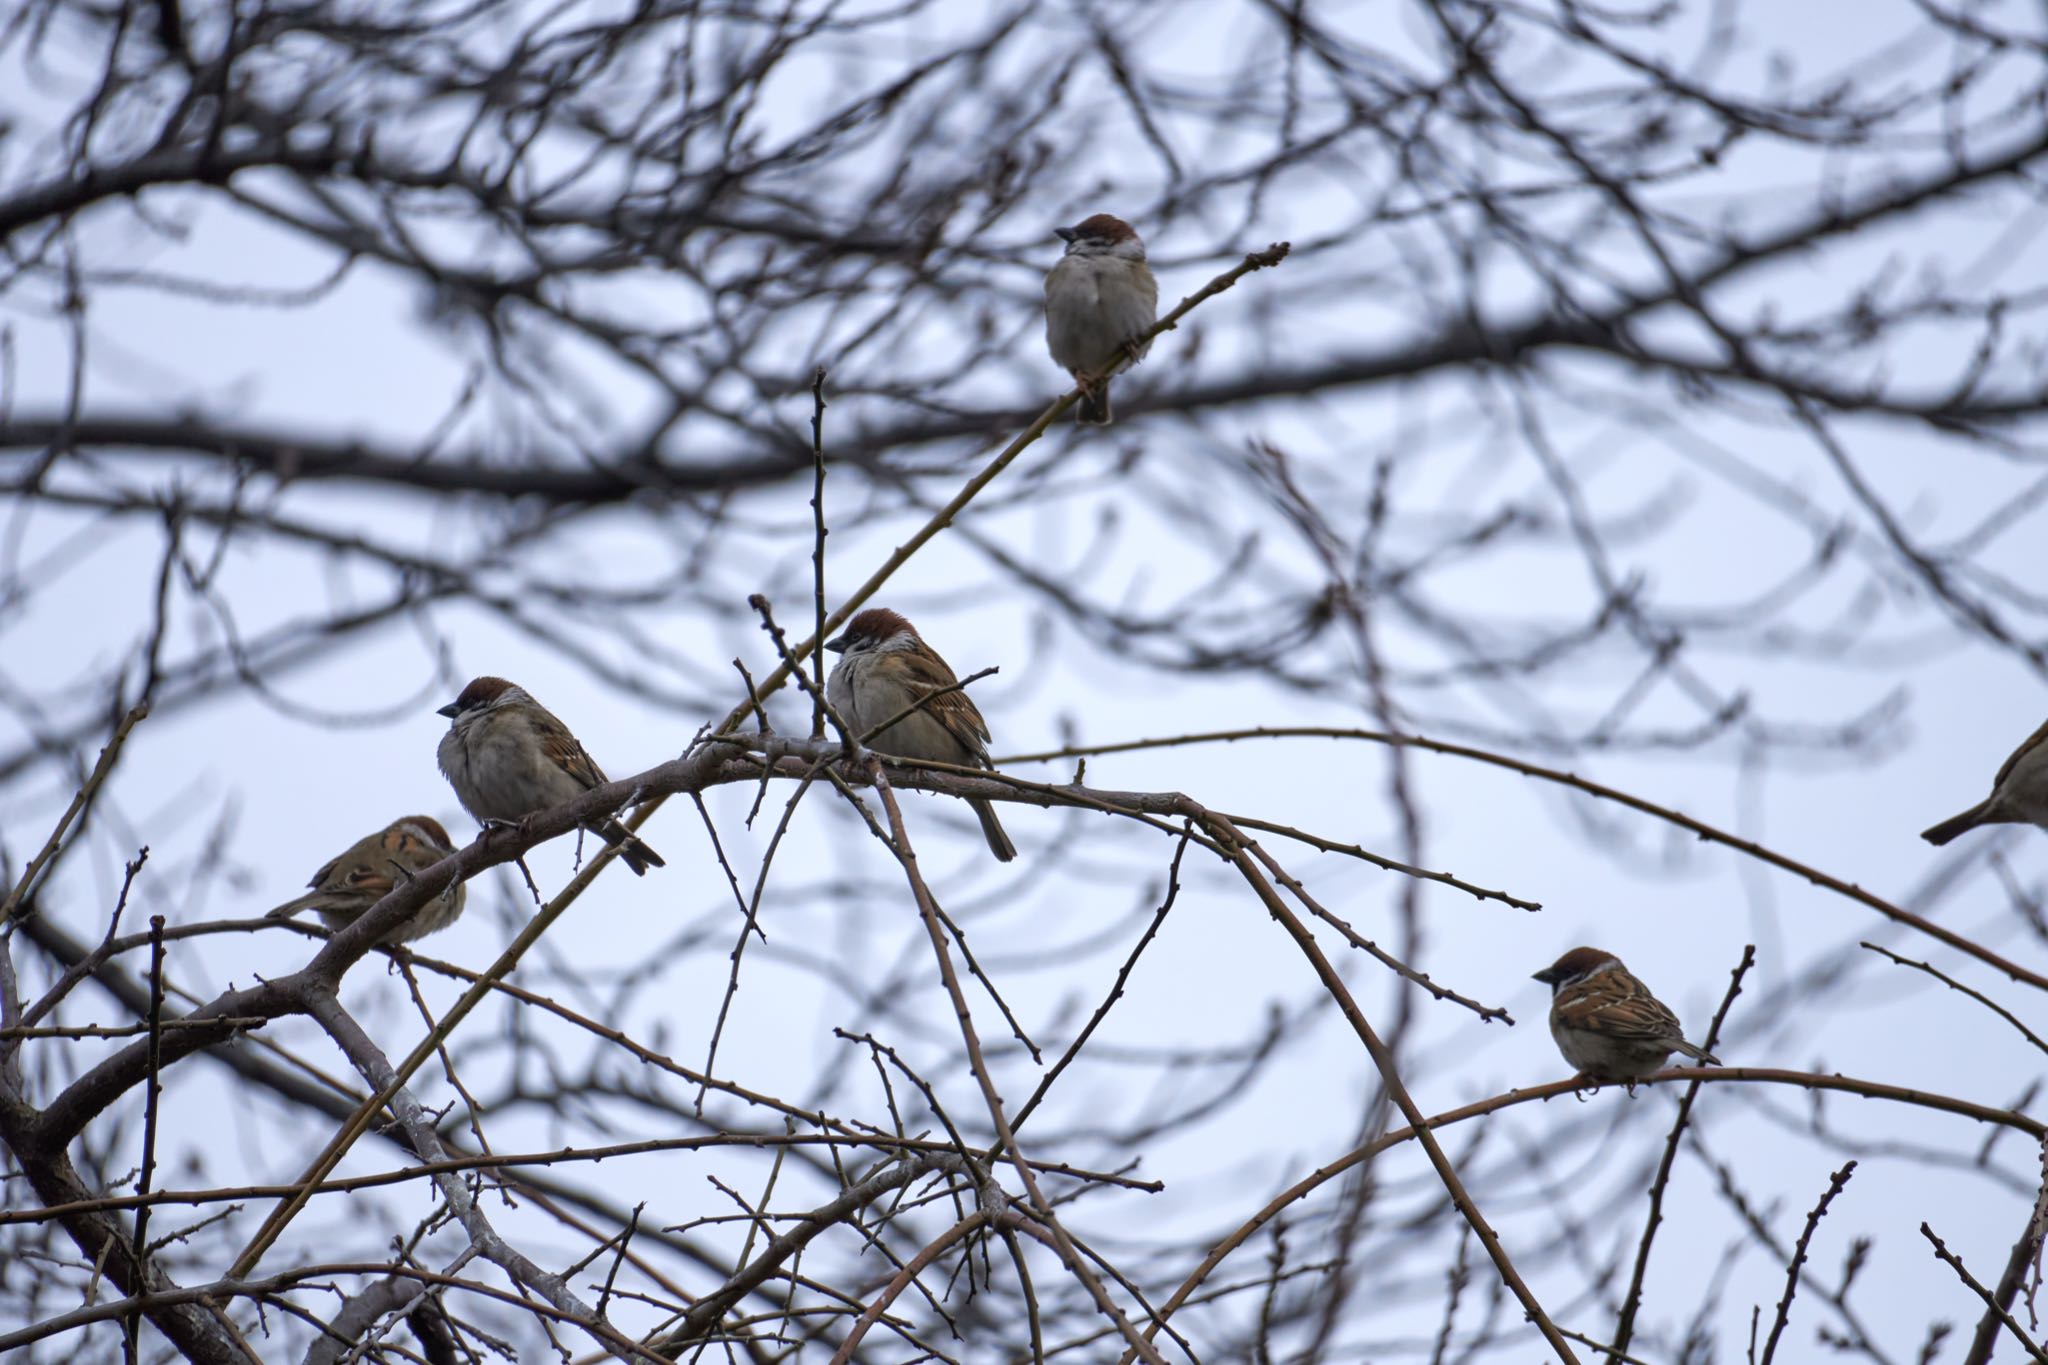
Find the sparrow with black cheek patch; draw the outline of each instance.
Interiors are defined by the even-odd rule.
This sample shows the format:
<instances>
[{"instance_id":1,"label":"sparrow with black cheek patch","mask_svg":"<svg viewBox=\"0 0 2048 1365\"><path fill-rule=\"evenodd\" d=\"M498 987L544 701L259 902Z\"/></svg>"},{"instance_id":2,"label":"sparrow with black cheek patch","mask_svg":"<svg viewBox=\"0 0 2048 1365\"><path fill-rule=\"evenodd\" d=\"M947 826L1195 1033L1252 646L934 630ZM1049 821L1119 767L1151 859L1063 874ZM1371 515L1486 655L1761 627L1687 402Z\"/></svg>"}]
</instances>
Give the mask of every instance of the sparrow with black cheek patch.
<instances>
[{"instance_id":1,"label":"sparrow with black cheek patch","mask_svg":"<svg viewBox=\"0 0 2048 1365\"><path fill-rule=\"evenodd\" d=\"M1996 774L1990 796L1977 805L1924 831L1921 837L1932 844L1941 846L1977 826L2001 823L2029 823L2048 829L2048 723L2044 723L2007 758Z\"/></svg>"},{"instance_id":2,"label":"sparrow with black cheek patch","mask_svg":"<svg viewBox=\"0 0 2048 1365\"><path fill-rule=\"evenodd\" d=\"M842 655L827 683L827 698L845 722L871 748L882 755L992 769L987 750L990 735L981 714L963 690L947 692L876 734L868 734L924 697L946 688L957 688L957 676L905 618L888 609L872 608L854 615L841 635L825 643L824 648ZM1000 862L1015 859L1016 850L1000 824L991 802L984 798L967 798L979 821L990 850Z\"/></svg>"},{"instance_id":3,"label":"sparrow with black cheek patch","mask_svg":"<svg viewBox=\"0 0 2048 1365\"><path fill-rule=\"evenodd\" d=\"M1127 222L1101 212L1056 233L1066 244L1065 254L1046 276L1045 287L1048 348L1054 361L1072 374L1083 390L1075 417L1080 424L1107 425L1112 422L1108 370L1143 358L1151 344L1132 345L1157 319L1158 285L1146 261L1143 243Z\"/></svg>"},{"instance_id":4,"label":"sparrow with black cheek patch","mask_svg":"<svg viewBox=\"0 0 2048 1365\"><path fill-rule=\"evenodd\" d=\"M1590 1080L1631 1083L1661 1068L1673 1051L1715 1066L1720 1061L1684 1039L1678 1018L1610 953L1590 947L1577 947L1532 977L1553 987L1549 1027L1566 1061Z\"/></svg>"},{"instance_id":5,"label":"sparrow with black cheek patch","mask_svg":"<svg viewBox=\"0 0 2048 1365\"><path fill-rule=\"evenodd\" d=\"M485 676L471 680L455 701L437 711L452 721L438 748L438 764L466 809L483 824L514 824L559 805L607 781L606 776L567 727L517 685L501 678ZM665 861L614 818L605 816L584 827L620 850L620 856L637 876Z\"/></svg>"},{"instance_id":6,"label":"sparrow with black cheek patch","mask_svg":"<svg viewBox=\"0 0 2048 1365\"><path fill-rule=\"evenodd\" d=\"M308 882L311 892L268 911L268 918L285 918L307 909L315 910L329 929L338 931L348 926L402 882L454 853L454 846L444 828L430 816L407 816L360 840L318 870ZM383 935L379 942L389 945L417 939L451 925L460 915L465 904L466 885L458 881Z\"/></svg>"}]
</instances>

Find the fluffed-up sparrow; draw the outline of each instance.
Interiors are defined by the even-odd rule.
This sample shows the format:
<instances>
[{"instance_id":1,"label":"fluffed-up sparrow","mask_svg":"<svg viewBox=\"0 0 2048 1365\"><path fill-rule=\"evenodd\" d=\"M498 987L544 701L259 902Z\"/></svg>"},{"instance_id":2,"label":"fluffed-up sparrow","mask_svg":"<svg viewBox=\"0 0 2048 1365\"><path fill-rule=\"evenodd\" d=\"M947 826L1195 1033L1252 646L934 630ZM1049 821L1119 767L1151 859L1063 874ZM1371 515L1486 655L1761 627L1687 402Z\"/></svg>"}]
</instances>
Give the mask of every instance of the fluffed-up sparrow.
<instances>
[{"instance_id":1,"label":"fluffed-up sparrow","mask_svg":"<svg viewBox=\"0 0 2048 1365\"><path fill-rule=\"evenodd\" d=\"M1066 245L1065 254L1046 276L1045 287L1048 348L1054 361L1072 374L1083 390L1076 414L1080 424L1107 425L1112 421L1109 376L1103 372L1143 358L1151 343L1131 344L1157 320L1158 285L1147 263L1143 243L1128 223L1108 213L1098 213L1069 228L1055 229Z\"/></svg>"},{"instance_id":2,"label":"fluffed-up sparrow","mask_svg":"<svg viewBox=\"0 0 2048 1365\"><path fill-rule=\"evenodd\" d=\"M2048 723L2044 723L2007 758L1995 775L1992 792L1983 802L1922 832L1922 838L1935 845L1944 845L1967 831L1982 825L2002 823L2029 823L2048 829Z\"/></svg>"},{"instance_id":3,"label":"fluffed-up sparrow","mask_svg":"<svg viewBox=\"0 0 2048 1365\"><path fill-rule=\"evenodd\" d=\"M854 615L843 632L823 647L842 656L829 677L826 694L833 708L868 746L882 755L992 769L987 749L990 736L982 716L944 660L924 642L907 619L888 609L872 608ZM1016 858L1016 850L1001 826L990 800L968 797L993 856L1004 863ZM946 688L954 688L876 734L869 733L926 696Z\"/></svg>"},{"instance_id":4,"label":"fluffed-up sparrow","mask_svg":"<svg viewBox=\"0 0 2048 1365\"><path fill-rule=\"evenodd\" d=\"M363 838L320 868L306 884L313 890L268 912L269 918L285 918L307 909L315 910L329 929L338 931L348 926L404 881L454 853L454 846L444 828L430 816L406 816ZM465 905L466 885L459 880L383 935L379 942L389 945L417 939L453 924Z\"/></svg>"},{"instance_id":5,"label":"fluffed-up sparrow","mask_svg":"<svg viewBox=\"0 0 2048 1365\"><path fill-rule=\"evenodd\" d=\"M1533 979L1552 985L1553 995L1549 1018L1551 1032L1566 1061L1590 1080L1632 1082L1660 1069L1673 1051L1718 1066L1720 1061L1684 1039L1678 1018L1612 954L1589 946L1568 950L1550 966L1533 974Z\"/></svg>"},{"instance_id":6,"label":"fluffed-up sparrow","mask_svg":"<svg viewBox=\"0 0 2048 1365\"><path fill-rule=\"evenodd\" d=\"M495 676L473 678L455 701L437 710L452 721L438 748L439 766L468 812L485 824L514 824L561 804L608 780L567 726L518 686ZM584 827L620 850L620 857L637 876L665 861L614 818L606 815Z\"/></svg>"}]
</instances>

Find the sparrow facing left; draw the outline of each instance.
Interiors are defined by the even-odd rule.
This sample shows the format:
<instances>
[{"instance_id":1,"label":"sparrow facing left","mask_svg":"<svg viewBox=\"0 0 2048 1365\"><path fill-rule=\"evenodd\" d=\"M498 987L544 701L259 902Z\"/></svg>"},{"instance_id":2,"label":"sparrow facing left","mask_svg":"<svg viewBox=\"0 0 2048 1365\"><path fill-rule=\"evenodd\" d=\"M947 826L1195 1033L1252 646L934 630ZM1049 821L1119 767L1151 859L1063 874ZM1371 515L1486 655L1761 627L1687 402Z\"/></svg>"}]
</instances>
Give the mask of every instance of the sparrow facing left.
<instances>
[{"instance_id":1,"label":"sparrow facing left","mask_svg":"<svg viewBox=\"0 0 2048 1365\"><path fill-rule=\"evenodd\" d=\"M986 748L990 735L981 714L963 690L948 692L875 734L868 734L930 693L958 685L957 676L904 617L888 609L872 608L854 615L842 633L823 647L842 656L827 681L827 699L846 723L872 750L883 755L993 769ZM979 821L990 850L1000 862L1015 859L1016 852L987 798L967 798Z\"/></svg>"},{"instance_id":2,"label":"sparrow facing left","mask_svg":"<svg viewBox=\"0 0 2048 1365\"><path fill-rule=\"evenodd\" d=\"M1066 244L1065 254L1046 276L1045 287L1048 348L1054 361L1069 371L1084 389L1075 415L1079 424L1109 425L1113 417L1107 375L1092 384L1087 381L1123 361L1133 364L1149 351L1150 341L1135 347L1131 344L1157 320L1158 285L1147 263L1143 243L1128 223L1107 213L1097 213L1073 227L1054 230Z\"/></svg>"},{"instance_id":3,"label":"sparrow facing left","mask_svg":"<svg viewBox=\"0 0 2048 1365\"><path fill-rule=\"evenodd\" d=\"M472 679L455 701L437 710L452 721L438 748L438 764L466 809L481 822L515 824L607 782L606 776L567 727L521 688L502 678L484 676ZM621 858L637 876L665 861L614 818L606 815L584 827L619 849Z\"/></svg>"},{"instance_id":4,"label":"sparrow facing left","mask_svg":"<svg viewBox=\"0 0 2048 1365\"><path fill-rule=\"evenodd\" d=\"M2003 823L2030 823L2048 829L2048 723L2044 723L2007 758L1994 777L1992 794L1977 805L1924 831L1921 837L1937 847L1980 825Z\"/></svg>"},{"instance_id":5,"label":"sparrow facing left","mask_svg":"<svg viewBox=\"0 0 2048 1365\"><path fill-rule=\"evenodd\" d=\"M1553 997L1549 1018L1551 1032L1566 1061L1591 1080L1631 1083L1661 1068L1673 1051L1716 1066L1720 1061L1684 1039L1678 1018L1610 953L1588 946L1568 951L1549 967L1532 975L1534 979L1552 985Z\"/></svg>"},{"instance_id":6,"label":"sparrow facing left","mask_svg":"<svg viewBox=\"0 0 2048 1365\"><path fill-rule=\"evenodd\" d=\"M311 892L268 911L268 918L285 918L305 909L314 909L329 929L339 931L355 921L404 880L453 854L455 848L444 828L430 816L407 816L360 840L318 870L308 882ZM417 939L451 925L462 914L467 886L459 880L381 937L380 942L389 945Z\"/></svg>"}]
</instances>

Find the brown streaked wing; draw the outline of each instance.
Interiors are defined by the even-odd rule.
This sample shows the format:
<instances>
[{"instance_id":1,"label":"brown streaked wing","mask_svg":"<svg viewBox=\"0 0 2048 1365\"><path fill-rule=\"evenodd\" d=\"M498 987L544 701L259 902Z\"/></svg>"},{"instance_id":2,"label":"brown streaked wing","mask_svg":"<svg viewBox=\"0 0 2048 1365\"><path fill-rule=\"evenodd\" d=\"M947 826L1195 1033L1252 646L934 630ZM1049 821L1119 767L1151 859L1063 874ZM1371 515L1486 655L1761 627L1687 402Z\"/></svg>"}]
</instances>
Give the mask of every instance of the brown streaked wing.
<instances>
[{"instance_id":1,"label":"brown streaked wing","mask_svg":"<svg viewBox=\"0 0 2048 1365\"><path fill-rule=\"evenodd\" d=\"M604 784L608 779L573 734L550 716L551 724L537 723L536 728L545 755L586 789Z\"/></svg>"},{"instance_id":2,"label":"brown streaked wing","mask_svg":"<svg viewBox=\"0 0 2048 1365\"><path fill-rule=\"evenodd\" d=\"M2002 785L2019 761L2031 751L2048 739L2048 722L2044 722L2030 737L2017 747L1998 770L1992 784L1994 789Z\"/></svg>"},{"instance_id":3,"label":"brown streaked wing","mask_svg":"<svg viewBox=\"0 0 2048 1365\"><path fill-rule=\"evenodd\" d=\"M388 868L382 869L365 864L351 869L343 883L350 889L362 893L372 899L380 899L391 891L395 884L395 878Z\"/></svg>"},{"instance_id":4,"label":"brown streaked wing","mask_svg":"<svg viewBox=\"0 0 2048 1365\"><path fill-rule=\"evenodd\" d=\"M1567 1023L1617 1039L1665 1039L1680 1036L1680 1026L1676 1016L1633 977L1618 969L1598 973L1568 990L1558 999L1557 1012Z\"/></svg>"},{"instance_id":5,"label":"brown streaked wing","mask_svg":"<svg viewBox=\"0 0 2048 1365\"><path fill-rule=\"evenodd\" d=\"M323 888L331 877L335 874L345 854L332 859L317 870L307 884L310 889L318 890Z\"/></svg>"},{"instance_id":6,"label":"brown streaked wing","mask_svg":"<svg viewBox=\"0 0 2048 1365\"><path fill-rule=\"evenodd\" d=\"M983 717L965 691L955 690L933 700L923 708L969 750L979 753L991 740ZM956 688L959 680L945 661L928 648L902 653L910 686L921 696L947 688Z\"/></svg>"}]
</instances>

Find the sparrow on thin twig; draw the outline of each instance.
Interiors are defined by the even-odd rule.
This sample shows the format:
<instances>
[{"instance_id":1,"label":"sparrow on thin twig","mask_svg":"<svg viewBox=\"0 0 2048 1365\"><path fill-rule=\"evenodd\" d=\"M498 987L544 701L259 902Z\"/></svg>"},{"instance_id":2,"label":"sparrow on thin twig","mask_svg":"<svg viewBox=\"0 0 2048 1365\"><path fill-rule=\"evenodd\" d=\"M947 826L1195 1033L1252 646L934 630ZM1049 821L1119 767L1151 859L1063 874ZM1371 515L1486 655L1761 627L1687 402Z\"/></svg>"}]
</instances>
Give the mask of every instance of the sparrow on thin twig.
<instances>
[{"instance_id":1,"label":"sparrow on thin twig","mask_svg":"<svg viewBox=\"0 0 2048 1365\"><path fill-rule=\"evenodd\" d=\"M872 608L853 616L841 635L825 643L824 648L842 655L828 679L827 700L869 748L882 755L992 769L987 750L990 737L985 721L944 660L924 642L907 619L888 609ZM1004 831L989 799L966 798L979 820L989 848L998 861L1015 859L1017 851ZM877 734L868 734L927 695L954 687Z\"/></svg>"},{"instance_id":2,"label":"sparrow on thin twig","mask_svg":"<svg viewBox=\"0 0 2048 1365\"><path fill-rule=\"evenodd\" d=\"M1935 845L1943 845L1966 832L1981 825L2001 823L2029 823L2048 829L2048 723L2044 723L2007 758L1994 777L1992 793L1983 802L1922 832L1922 838Z\"/></svg>"},{"instance_id":3,"label":"sparrow on thin twig","mask_svg":"<svg viewBox=\"0 0 2048 1365\"><path fill-rule=\"evenodd\" d=\"M469 682L455 701L437 711L452 721L438 748L438 764L466 809L484 825L516 824L607 782L605 774L563 723L514 683L484 675ZM603 816L584 827L620 850L620 857L636 875L665 864L663 859L612 816Z\"/></svg>"},{"instance_id":4,"label":"sparrow on thin twig","mask_svg":"<svg viewBox=\"0 0 2048 1365\"><path fill-rule=\"evenodd\" d=\"M1566 1061L1590 1080L1631 1083L1661 1068L1673 1051L1716 1066L1720 1061L1684 1039L1678 1018L1610 953L1587 946L1570 950L1532 978L1553 986L1553 998L1549 1016L1550 1030Z\"/></svg>"},{"instance_id":5,"label":"sparrow on thin twig","mask_svg":"<svg viewBox=\"0 0 2048 1365\"><path fill-rule=\"evenodd\" d=\"M1083 390L1076 412L1077 423L1107 426L1112 420L1109 369L1144 358L1151 341L1132 345L1157 319L1158 285L1146 261L1143 243L1127 222L1101 212L1070 228L1055 229L1067 249L1045 278L1047 344L1053 360L1072 374Z\"/></svg>"},{"instance_id":6,"label":"sparrow on thin twig","mask_svg":"<svg viewBox=\"0 0 2048 1365\"><path fill-rule=\"evenodd\" d=\"M329 929L338 931L348 926L404 881L454 853L454 846L444 828L431 817L413 814L361 839L320 868L306 884L313 890L268 912L268 918L286 918L306 909L315 910ZM463 911L467 886L458 880L381 937L380 942L389 945L417 939L451 925Z\"/></svg>"}]
</instances>

